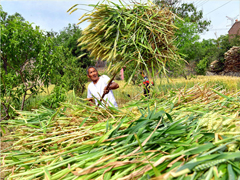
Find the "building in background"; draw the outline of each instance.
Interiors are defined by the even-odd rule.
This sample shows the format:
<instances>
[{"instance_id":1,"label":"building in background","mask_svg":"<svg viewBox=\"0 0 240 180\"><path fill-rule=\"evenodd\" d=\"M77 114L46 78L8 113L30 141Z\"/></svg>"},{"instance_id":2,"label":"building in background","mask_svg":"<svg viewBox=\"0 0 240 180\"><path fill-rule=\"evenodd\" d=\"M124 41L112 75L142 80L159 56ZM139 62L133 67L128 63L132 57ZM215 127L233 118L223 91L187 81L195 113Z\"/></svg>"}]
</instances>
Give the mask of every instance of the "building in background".
<instances>
[{"instance_id":1,"label":"building in background","mask_svg":"<svg viewBox=\"0 0 240 180\"><path fill-rule=\"evenodd\" d=\"M100 58L96 61L95 66L97 68L105 68L106 66L106 61L102 61Z\"/></svg>"},{"instance_id":2,"label":"building in background","mask_svg":"<svg viewBox=\"0 0 240 180\"><path fill-rule=\"evenodd\" d=\"M236 20L234 24L232 26L228 32L229 38L230 39L234 38L235 35L240 35L240 21L238 21Z\"/></svg>"}]
</instances>

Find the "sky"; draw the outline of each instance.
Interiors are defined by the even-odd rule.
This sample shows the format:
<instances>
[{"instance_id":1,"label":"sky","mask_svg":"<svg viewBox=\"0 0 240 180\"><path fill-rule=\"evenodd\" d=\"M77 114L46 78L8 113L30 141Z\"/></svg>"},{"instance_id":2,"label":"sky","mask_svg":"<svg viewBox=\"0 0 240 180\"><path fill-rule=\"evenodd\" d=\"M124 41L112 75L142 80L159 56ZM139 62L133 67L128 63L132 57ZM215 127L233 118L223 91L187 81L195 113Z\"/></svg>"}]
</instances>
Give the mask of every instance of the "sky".
<instances>
[{"instance_id":1,"label":"sky","mask_svg":"<svg viewBox=\"0 0 240 180\"><path fill-rule=\"evenodd\" d=\"M76 23L80 22L78 20L87 10L91 10L93 8L86 5L91 4L95 4L100 0L1 0L0 3L4 11L11 15L17 12L21 14L25 19L25 20L38 26L45 31L52 31L58 32L62 30L70 24ZM227 18L226 16L240 20L240 0L182 0L181 3L186 3L193 2L197 9L203 11L203 18L211 21L210 30L200 35L201 40L204 39L216 39L216 37L227 34L231 26L232 21ZM83 4L76 7L80 8L71 14L67 13L67 10L75 4ZM83 29L87 27L88 23L86 22L79 25L80 28ZM129 2L129 0L122 0L126 2ZM112 1L118 2L118 0L114 0ZM148 0L141 0L145 2ZM140 0L135 0L139 2Z\"/></svg>"}]
</instances>

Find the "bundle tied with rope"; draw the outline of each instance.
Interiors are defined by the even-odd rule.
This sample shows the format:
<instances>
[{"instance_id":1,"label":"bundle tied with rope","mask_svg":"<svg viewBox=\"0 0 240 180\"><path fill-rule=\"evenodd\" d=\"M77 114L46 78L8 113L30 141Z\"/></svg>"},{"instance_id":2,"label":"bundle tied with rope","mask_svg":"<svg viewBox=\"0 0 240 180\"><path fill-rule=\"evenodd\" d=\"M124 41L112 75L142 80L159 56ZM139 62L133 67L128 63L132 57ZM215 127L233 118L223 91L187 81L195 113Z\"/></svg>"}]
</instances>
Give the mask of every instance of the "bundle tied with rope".
<instances>
[{"instance_id":1,"label":"bundle tied with rope","mask_svg":"<svg viewBox=\"0 0 240 180\"><path fill-rule=\"evenodd\" d=\"M171 61L177 64L181 59L177 52L176 48L173 44L175 31L177 28L174 24L174 20L178 17L167 8L161 7L149 2L144 4L138 3L134 3L131 5L125 5L120 1L121 6L110 1L102 1L105 3L100 3L96 5L88 5L95 7L92 11L83 15L83 16L79 18L79 24L89 20L90 24L82 31L82 35L78 40L79 46L83 45L83 49L87 49L91 54L89 55L96 59L100 59L108 62L108 71L115 75L123 66L127 66L128 63L134 63L135 67L129 80L129 82L138 69L145 69L150 75L150 68L153 73L157 71L161 74L166 74L166 69L165 65L167 61ZM77 10L78 4L74 4L68 11L70 14Z\"/></svg>"}]
</instances>

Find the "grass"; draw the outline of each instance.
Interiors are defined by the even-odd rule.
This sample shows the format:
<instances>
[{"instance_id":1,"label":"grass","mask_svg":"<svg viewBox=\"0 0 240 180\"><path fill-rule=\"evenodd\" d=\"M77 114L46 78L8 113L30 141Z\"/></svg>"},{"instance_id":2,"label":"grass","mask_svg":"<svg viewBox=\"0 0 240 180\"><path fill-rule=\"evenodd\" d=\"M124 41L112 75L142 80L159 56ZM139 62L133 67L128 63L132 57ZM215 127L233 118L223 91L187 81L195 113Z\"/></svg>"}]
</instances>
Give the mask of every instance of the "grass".
<instances>
[{"instance_id":1,"label":"grass","mask_svg":"<svg viewBox=\"0 0 240 180\"><path fill-rule=\"evenodd\" d=\"M220 87L225 90L233 93L240 91L240 77L222 76L197 76L187 81L184 77L176 78L170 78L167 80L166 78L162 79L158 78L155 83L156 84L151 91L159 96L163 96L170 91L183 88L188 88L192 87L197 84L206 85L206 87ZM123 107L126 103L132 100L141 98L143 93L143 88L136 85L130 84L126 85L126 82L122 80L115 80L119 85L119 89L113 91L114 95L119 107ZM29 99L26 105L25 110L37 109L40 105L40 102L48 95L49 95L54 88L54 85L51 85L47 88L45 88L45 92L42 93L33 98ZM74 104L77 100L72 90L70 90L67 95L67 101ZM87 91L86 89L80 98L87 98ZM90 82L85 85L87 89L87 87Z\"/></svg>"},{"instance_id":2,"label":"grass","mask_svg":"<svg viewBox=\"0 0 240 180\"><path fill-rule=\"evenodd\" d=\"M40 107L41 101L43 101L46 97L46 96L50 95L50 94L54 88L56 86L54 85L49 85L48 87L44 87L44 91L41 93L35 96L36 97L29 98L29 100L27 100L25 105L24 110L28 110L37 109Z\"/></svg>"},{"instance_id":3,"label":"grass","mask_svg":"<svg viewBox=\"0 0 240 180\"><path fill-rule=\"evenodd\" d=\"M169 82L165 79L157 81L158 83L158 88L162 95L166 94L169 90L172 90L184 88L188 88L192 87L197 84L201 84L206 86L207 87L221 87L221 88L234 93L234 92L238 92L240 89L240 79L239 77L221 76L196 76L196 77L189 80L187 80L184 78L172 78L168 80Z\"/></svg>"}]
</instances>

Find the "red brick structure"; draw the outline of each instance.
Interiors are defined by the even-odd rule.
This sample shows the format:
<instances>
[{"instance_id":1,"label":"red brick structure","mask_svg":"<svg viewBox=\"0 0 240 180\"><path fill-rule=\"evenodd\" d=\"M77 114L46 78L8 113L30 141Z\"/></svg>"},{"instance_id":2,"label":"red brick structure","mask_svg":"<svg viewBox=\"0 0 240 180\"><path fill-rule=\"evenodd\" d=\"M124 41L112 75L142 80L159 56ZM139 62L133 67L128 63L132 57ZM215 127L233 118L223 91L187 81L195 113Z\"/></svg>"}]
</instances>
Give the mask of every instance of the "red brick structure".
<instances>
[{"instance_id":1,"label":"red brick structure","mask_svg":"<svg viewBox=\"0 0 240 180\"><path fill-rule=\"evenodd\" d=\"M236 21L233 25L228 32L229 38L230 39L231 39L236 35L240 35L240 21Z\"/></svg>"}]
</instances>

